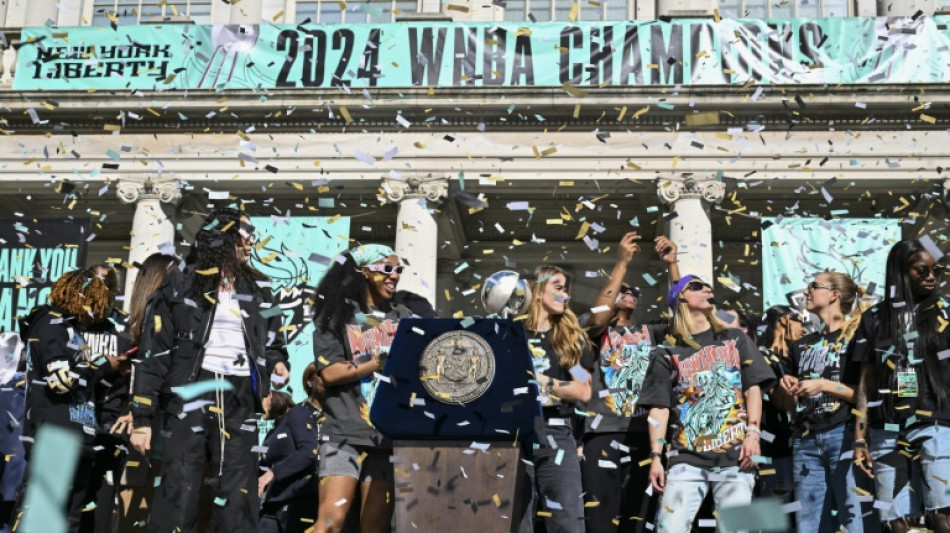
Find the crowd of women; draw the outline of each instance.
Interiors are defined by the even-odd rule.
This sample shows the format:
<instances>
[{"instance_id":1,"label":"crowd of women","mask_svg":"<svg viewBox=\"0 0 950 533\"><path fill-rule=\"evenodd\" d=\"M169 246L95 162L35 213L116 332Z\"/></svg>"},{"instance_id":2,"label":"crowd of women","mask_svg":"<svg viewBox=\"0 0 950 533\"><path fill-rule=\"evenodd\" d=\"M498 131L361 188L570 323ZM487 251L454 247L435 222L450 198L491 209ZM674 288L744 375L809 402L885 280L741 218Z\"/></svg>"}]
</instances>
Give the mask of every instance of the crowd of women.
<instances>
[{"instance_id":1,"label":"crowd of women","mask_svg":"<svg viewBox=\"0 0 950 533\"><path fill-rule=\"evenodd\" d=\"M618 258L590 312L578 317L570 308L570 276L555 265L538 266L531 282L532 302L523 320L534 365L545 429L523 448L529 483L520 531L577 532L690 531L724 508L750 506L756 498L778 498L798 532L908 531L919 526L950 533L950 411L944 377L950 369L947 305L940 295L936 260L918 240L899 241L888 253L883 300L875 301L844 272L818 272L805 290L806 310L777 305L759 319L717 310L712 286L691 273L679 273L676 244L659 236L651 247L669 269L668 315L637 323L634 319L639 290L625 283L633 256L641 252L641 237L631 232L620 241ZM419 299L396 290L404 265L389 246L366 244L340 254L318 286L314 300L314 360L303 375L308 399L296 407L284 391L290 374L282 318L266 277L249 265L255 230L241 210L219 208L209 217L185 260L157 253L140 265L127 316L115 309L115 275L104 265L65 274L53 287L49 303L21 320L28 388L23 434L27 456L37 430L46 423L69 428L85 439L66 512L72 531L150 531L156 533L208 531L390 531L395 497L391 443L369 421L367 404L376 377L385 370L385 353L359 354L348 342L365 325L435 314ZM262 445L258 441L257 414L275 422Z\"/></svg>"}]
</instances>

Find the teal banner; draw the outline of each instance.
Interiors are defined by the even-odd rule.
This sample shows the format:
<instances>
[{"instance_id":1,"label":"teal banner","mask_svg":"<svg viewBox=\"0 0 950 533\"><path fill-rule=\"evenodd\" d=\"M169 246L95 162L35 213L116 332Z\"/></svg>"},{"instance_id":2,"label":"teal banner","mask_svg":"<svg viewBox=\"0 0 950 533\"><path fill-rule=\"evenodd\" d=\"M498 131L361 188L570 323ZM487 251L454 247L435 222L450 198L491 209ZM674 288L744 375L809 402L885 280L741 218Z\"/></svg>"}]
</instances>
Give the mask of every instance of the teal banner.
<instances>
[{"instance_id":1,"label":"teal banner","mask_svg":"<svg viewBox=\"0 0 950 533\"><path fill-rule=\"evenodd\" d=\"M302 385L302 376L306 366L314 361L312 345L313 327L312 323L315 289L337 256L348 248L349 239L350 217L250 217L255 228L257 241L250 264L270 278L272 292L281 309L284 319L283 334L287 342L291 365L290 385L294 400L298 402L307 398L308 392Z\"/></svg>"},{"instance_id":2,"label":"teal banner","mask_svg":"<svg viewBox=\"0 0 950 533\"><path fill-rule=\"evenodd\" d=\"M886 259L891 247L901 239L901 229L897 219L793 219L770 218L763 220L762 245L763 297L765 310L774 305L790 305L804 307L804 290L817 273L828 271L845 273L877 297L883 297Z\"/></svg>"},{"instance_id":3,"label":"teal banner","mask_svg":"<svg viewBox=\"0 0 950 533\"><path fill-rule=\"evenodd\" d=\"M577 95L585 88L602 86L792 84L944 83L950 76L946 60L950 38L947 17L920 18L843 18L772 20L684 20L520 24L512 23L420 23L314 25L123 26L119 27L24 28L14 81L14 90L67 90L270 89L286 87L434 87L559 87Z\"/></svg>"}]
</instances>

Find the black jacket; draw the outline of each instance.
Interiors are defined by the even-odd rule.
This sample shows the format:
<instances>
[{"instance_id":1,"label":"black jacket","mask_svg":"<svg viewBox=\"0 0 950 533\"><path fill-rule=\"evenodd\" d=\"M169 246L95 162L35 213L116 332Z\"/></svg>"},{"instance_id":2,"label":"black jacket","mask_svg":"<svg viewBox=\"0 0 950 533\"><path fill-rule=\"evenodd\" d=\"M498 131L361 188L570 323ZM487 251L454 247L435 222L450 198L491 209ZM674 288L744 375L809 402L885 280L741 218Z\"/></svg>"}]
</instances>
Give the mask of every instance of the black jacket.
<instances>
[{"instance_id":1,"label":"black jacket","mask_svg":"<svg viewBox=\"0 0 950 533\"><path fill-rule=\"evenodd\" d=\"M93 352L83 338L81 329L71 315L62 309L50 306L41 306L32 310L28 316L20 321L20 337L28 345L29 357L27 364L28 389L27 396L24 435L33 437L39 426L48 423L67 428L78 433L84 433L87 441L94 435L96 426L94 402L94 388L100 381L113 373L108 361L96 352L96 360L88 361ZM58 380L56 375L57 371L66 371L72 379L65 381ZM53 381L64 384L60 387L49 386ZM90 349L90 354L86 354L84 349Z\"/></svg>"},{"instance_id":2,"label":"black jacket","mask_svg":"<svg viewBox=\"0 0 950 533\"><path fill-rule=\"evenodd\" d=\"M206 301L196 302L189 298L189 275L173 269L158 290L149 296L145 315L139 351L135 360L132 399L132 412L135 426L150 426L155 413L159 408L174 416L183 410L183 400L172 392L172 388L196 382L201 369L205 345L214 318L215 306ZM282 362L290 369L283 333L279 331L283 323L280 309L274 304L268 283L260 282L258 286L247 286L239 281L235 290L244 319L245 343L249 357L257 363L251 366L251 378L255 393L256 410L263 413L262 398L269 394L270 376L277 363Z\"/></svg>"},{"instance_id":3,"label":"black jacket","mask_svg":"<svg viewBox=\"0 0 950 533\"><path fill-rule=\"evenodd\" d=\"M305 402L292 408L268 434L263 444L268 448L261 461L261 465L269 467L274 474L274 478L264 497L265 503L285 502L295 497L318 492L319 480L317 473L318 424L317 419L321 413Z\"/></svg>"}]
</instances>

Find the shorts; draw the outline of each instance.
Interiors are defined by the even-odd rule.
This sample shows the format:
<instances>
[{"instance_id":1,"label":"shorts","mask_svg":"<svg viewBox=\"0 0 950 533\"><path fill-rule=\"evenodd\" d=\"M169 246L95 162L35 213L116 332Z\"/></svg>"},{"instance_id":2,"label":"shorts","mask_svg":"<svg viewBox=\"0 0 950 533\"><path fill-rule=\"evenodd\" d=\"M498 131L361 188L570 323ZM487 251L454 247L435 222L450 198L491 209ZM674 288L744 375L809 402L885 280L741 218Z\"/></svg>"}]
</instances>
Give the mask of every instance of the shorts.
<instances>
[{"instance_id":1,"label":"shorts","mask_svg":"<svg viewBox=\"0 0 950 533\"><path fill-rule=\"evenodd\" d=\"M902 517L918 515L923 512L950 507L950 488L946 482L950 477L950 428L931 424L914 428L899 436L898 432L882 430L872 430L869 436L869 449L873 464L873 472L875 477L876 501L875 506L878 510L882 521L888 522ZM910 442L913 459L899 453L904 447L898 445L898 440Z\"/></svg>"},{"instance_id":2,"label":"shorts","mask_svg":"<svg viewBox=\"0 0 950 533\"><path fill-rule=\"evenodd\" d=\"M360 483L371 481L394 482L393 464L389 461L392 455L392 450L365 446L355 446L344 443L325 441L320 443L319 478L338 476L349 477L358 479ZM360 457L366 454L361 461Z\"/></svg>"}]
</instances>

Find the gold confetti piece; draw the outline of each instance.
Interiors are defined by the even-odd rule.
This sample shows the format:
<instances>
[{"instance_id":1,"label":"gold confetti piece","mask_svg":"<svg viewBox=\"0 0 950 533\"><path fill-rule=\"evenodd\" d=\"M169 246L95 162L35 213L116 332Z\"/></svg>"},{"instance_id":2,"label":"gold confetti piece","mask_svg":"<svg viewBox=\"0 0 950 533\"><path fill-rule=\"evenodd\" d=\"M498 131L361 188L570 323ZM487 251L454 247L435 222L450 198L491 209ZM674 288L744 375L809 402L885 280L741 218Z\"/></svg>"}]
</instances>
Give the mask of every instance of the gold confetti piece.
<instances>
[{"instance_id":1,"label":"gold confetti piece","mask_svg":"<svg viewBox=\"0 0 950 533\"><path fill-rule=\"evenodd\" d=\"M587 508L592 508L597 507L601 504L600 503L599 501L588 501L590 502L585 502L584 507Z\"/></svg>"},{"instance_id":2,"label":"gold confetti piece","mask_svg":"<svg viewBox=\"0 0 950 533\"><path fill-rule=\"evenodd\" d=\"M853 408L850 413L860 418L865 418L866 420L867 416L866 413Z\"/></svg>"},{"instance_id":3,"label":"gold confetti piece","mask_svg":"<svg viewBox=\"0 0 950 533\"><path fill-rule=\"evenodd\" d=\"M209 412L221 414L223 411L220 407L212 405L208 407Z\"/></svg>"},{"instance_id":4,"label":"gold confetti piece","mask_svg":"<svg viewBox=\"0 0 950 533\"><path fill-rule=\"evenodd\" d=\"M471 9L467 6L458 5L452 4L448 4L447 9L447 10L454 11L458 11L464 13L469 13Z\"/></svg>"},{"instance_id":5,"label":"gold confetti piece","mask_svg":"<svg viewBox=\"0 0 950 533\"><path fill-rule=\"evenodd\" d=\"M718 111L707 111L709 112L704 112L686 115L685 120L686 126L688 127L711 126L720 124L720 115Z\"/></svg>"},{"instance_id":6,"label":"gold confetti piece","mask_svg":"<svg viewBox=\"0 0 950 533\"><path fill-rule=\"evenodd\" d=\"M590 227L590 225L588 222L584 221L581 226L576 237L575 236L575 240L579 240L583 238L587 233Z\"/></svg>"},{"instance_id":7,"label":"gold confetti piece","mask_svg":"<svg viewBox=\"0 0 950 533\"><path fill-rule=\"evenodd\" d=\"M775 475L777 470L773 469L766 469L764 470L759 470L759 474L760 476L769 475Z\"/></svg>"},{"instance_id":8,"label":"gold confetti piece","mask_svg":"<svg viewBox=\"0 0 950 533\"><path fill-rule=\"evenodd\" d=\"M652 458L648 458L641 461L637 464L641 467L648 466L652 464Z\"/></svg>"},{"instance_id":9,"label":"gold confetti piece","mask_svg":"<svg viewBox=\"0 0 950 533\"><path fill-rule=\"evenodd\" d=\"M162 328L162 324L161 317L156 315L155 317L154 315L154 330L156 333L161 332Z\"/></svg>"},{"instance_id":10,"label":"gold confetti piece","mask_svg":"<svg viewBox=\"0 0 950 533\"><path fill-rule=\"evenodd\" d=\"M635 119L646 113L650 110L650 106L647 106L635 112L631 117Z\"/></svg>"},{"instance_id":11,"label":"gold confetti piece","mask_svg":"<svg viewBox=\"0 0 950 533\"><path fill-rule=\"evenodd\" d=\"M150 398L137 395L133 397L133 401L140 404L150 406L152 405L152 401Z\"/></svg>"},{"instance_id":12,"label":"gold confetti piece","mask_svg":"<svg viewBox=\"0 0 950 533\"><path fill-rule=\"evenodd\" d=\"M551 512L543 511L537 511L537 513L536 513L538 517L551 517L552 515L552 513Z\"/></svg>"},{"instance_id":13,"label":"gold confetti piece","mask_svg":"<svg viewBox=\"0 0 950 533\"><path fill-rule=\"evenodd\" d=\"M364 451L361 454L357 460L358 463L360 464L365 460L368 455L368 453Z\"/></svg>"},{"instance_id":14,"label":"gold confetti piece","mask_svg":"<svg viewBox=\"0 0 950 533\"><path fill-rule=\"evenodd\" d=\"M627 106L623 106L621 109L619 114L616 120L619 122L622 121L627 111Z\"/></svg>"},{"instance_id":15,"label":"gold confetti piece","mask_svg":"<svg viewBox=\"0 0 950 533\"><path fill-rule=\"evenodd\" d=\"M121 131L121 126L119 125L110 124L106 124L102 127L105 131L116 132Z\"/></svg>"},{"instance_id":16,"label":"gold confetti piece","mask_svg":"<svg viewBox=\"0 0 950 533\"><path fill-rule=\"evenodd\" d=\"M219 272L219 268L217 267L213 267L205 270L196 270L195 273L200 275L204 275L208 276L218 274Z\"/></svg>"},{"instance_id":17,"label":"gold confetti piece","mask_svg":"<svg viewBox=\"0 0 950 533\"><path fill-rule=\"evenodd\" d=\"M590 93L577 88L571 84L566 83L561 86L567 93L574 97L581 98L586 96ZM579 103L575 108L574 118L578 118L580 109Z\"/></svg>"},{"instance_id":18,"label":"gold confetti piece","mask_svg":"<svg viewBox=\"0 0 950 533\"><path fill-rule=\"evenodd\" d=\"M498 507L500 508L502 503L500 498L497 493L492 495L492 499L493 503Z\"/></svg>"},{"instance_id":19,"label":"gold confetti piece","mask_svg":"<svg viewBox=\"0 0 950 533\"><path fill-rule=\"evenodd\" d=\"M346 106L341 105L339 110L341 115L344 119L347 124L352 123L353 119L348 110Z\"/></svg>"},{"instance_id":20,"label":"gold confetti piece","mask_svg":"<svg viewBox=\"0 0 950 533\"><path fill-rule=\"evenodd\" d=\"M924 114L920 114L920 119L925 122L927 122L931 124L935 124L936 122L936 118L932 116Z\"/></svg>"},{"instance_id":21,"label":"gold confetti piece","mask_svg":"<svg viewBox=\"0 0 950 533\"><path fill-rule=\"evenodd\" d=\"M281 10L272 17L272 22L276 22L284 16L285 12L284 10Z\"/></svg>"},{"instance_id":22,"label":"gold confetti piece","mask_svg":"<svg viewBox=\"0 0 950 533\"><path fill-rule=\"evenodd\" d=\"M918 410L914 412L916 415L926 417L932 417L933 415L932 411Z\"/></svg>"},{"instance_id":23,"label":"gold confetti piece","mask_svg":"<svg viewBox=\"0 0 950 533\"><path fill-rule=\"evenodd\" d=\"M580 4L576 2L572 4L571 10L569 14L569 21L573 22L576 21L580 11Z\"/></svg>"}]
</instances>

